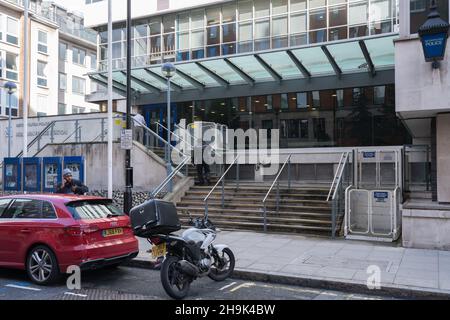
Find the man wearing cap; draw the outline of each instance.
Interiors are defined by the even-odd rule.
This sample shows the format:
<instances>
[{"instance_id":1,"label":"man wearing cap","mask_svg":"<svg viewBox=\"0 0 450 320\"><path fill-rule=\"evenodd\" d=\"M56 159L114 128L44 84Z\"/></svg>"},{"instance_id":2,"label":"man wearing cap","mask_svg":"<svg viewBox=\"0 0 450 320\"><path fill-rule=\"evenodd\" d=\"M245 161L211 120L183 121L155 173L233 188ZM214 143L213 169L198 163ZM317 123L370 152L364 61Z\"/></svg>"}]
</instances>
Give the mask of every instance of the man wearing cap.
<instances>
[{"instance_id":1,"label":"man wearing cap","mask_svg":"<svg viewBox=\"0 0 450 320\"><path fill-rule=\"evenodd\" d=\"M59 186L56 191L56 193L61 194L70 194L83 195L89 191L88 187L84 185L81 181L72 178L72 172L70 169L66 169L63 171L63 175L64 183Z\"/></svg>"}]
</instances>

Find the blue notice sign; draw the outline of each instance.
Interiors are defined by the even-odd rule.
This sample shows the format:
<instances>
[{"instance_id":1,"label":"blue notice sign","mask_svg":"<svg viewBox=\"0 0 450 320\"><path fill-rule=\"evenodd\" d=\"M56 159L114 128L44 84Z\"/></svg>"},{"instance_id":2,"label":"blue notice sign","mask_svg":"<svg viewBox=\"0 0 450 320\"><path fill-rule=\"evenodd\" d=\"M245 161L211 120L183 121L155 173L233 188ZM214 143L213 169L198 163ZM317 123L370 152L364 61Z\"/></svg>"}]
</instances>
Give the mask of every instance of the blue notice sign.
<instances>
[{"instance_id":1,"label":"blue notice sign","mask_svg":"<svg viewBox=\"0 0 450 320\"><path fill-rule=\"evenodd\" d=\"M363 156L365 159L374 158L376 157L376 152L363 152Z\"/></svg>"},{"instance_id":2,"label":"blue notice sign","mask_svg":"<svg viewBox=\"0 0 450 320\"><path fill-rule=\"evenodd\" d=\"M438 33L436 34L422 35L422 42L426 61L429 62L435 60L443 60L445 53L445 47L447 39L447 33Z\"/></svg>"},{"instance_id":3,"label":"blue notice sign","mask_svg":"<svg viewBox=\"0 0 450 320\"><path fill-rule=\"evenodd\" d=\"M386 202L389 197L389 193L387 192L374 192L374 197L377 203L378 202Z\"/></svg>"}]
</instances>

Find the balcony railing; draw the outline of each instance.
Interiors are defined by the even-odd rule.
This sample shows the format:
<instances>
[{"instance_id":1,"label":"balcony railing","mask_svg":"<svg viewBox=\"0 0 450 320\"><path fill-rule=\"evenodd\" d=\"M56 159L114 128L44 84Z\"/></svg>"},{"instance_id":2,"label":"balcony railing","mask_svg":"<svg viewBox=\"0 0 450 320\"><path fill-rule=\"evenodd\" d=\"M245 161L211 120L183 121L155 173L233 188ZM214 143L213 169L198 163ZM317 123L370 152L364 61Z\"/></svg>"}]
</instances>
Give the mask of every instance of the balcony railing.
<instances>
[{"instance_id":1,"label":"balcony railing","mask_svg":"<svg viewBox=\"0 0 450 320\"><path fill-rule=\"evenodd\" d=\"M93 30L86 28L82 25L74 23L72 26L67 25L68 17L58 15L56 11L56 7L50 6L45 6L37 5L35 2L29 1L29 9L31 12L49 20L55 23L59 26L60 31L74 36L93 43L93 44L97 44L97 33ZM5 0L19 6L23 6L24 2L23 0Z\"/></svg>"}]
</instances>

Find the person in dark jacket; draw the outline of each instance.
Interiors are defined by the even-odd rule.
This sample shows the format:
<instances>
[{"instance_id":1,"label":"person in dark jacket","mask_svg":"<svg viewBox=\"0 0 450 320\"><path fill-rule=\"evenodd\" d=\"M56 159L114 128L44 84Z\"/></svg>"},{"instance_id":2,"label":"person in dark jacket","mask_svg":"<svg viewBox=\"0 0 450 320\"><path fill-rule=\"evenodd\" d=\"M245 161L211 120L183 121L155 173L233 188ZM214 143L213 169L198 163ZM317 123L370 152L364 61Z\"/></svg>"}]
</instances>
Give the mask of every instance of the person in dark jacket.
<instances>
[{"instance_id":1,"label":"person in dark jacket","mask_svg":"<svg viewBox=\"0 0 450 320\"><path fill-rule=\"evenodd\" d=\"M72 178L72 171L69 169L65 169L63 172L63 176L64 182L57 188L56 193L61 194L70 194L83 195L89 191L88 187L84 185L81 181Z\"/></svg>"}]
</instances>

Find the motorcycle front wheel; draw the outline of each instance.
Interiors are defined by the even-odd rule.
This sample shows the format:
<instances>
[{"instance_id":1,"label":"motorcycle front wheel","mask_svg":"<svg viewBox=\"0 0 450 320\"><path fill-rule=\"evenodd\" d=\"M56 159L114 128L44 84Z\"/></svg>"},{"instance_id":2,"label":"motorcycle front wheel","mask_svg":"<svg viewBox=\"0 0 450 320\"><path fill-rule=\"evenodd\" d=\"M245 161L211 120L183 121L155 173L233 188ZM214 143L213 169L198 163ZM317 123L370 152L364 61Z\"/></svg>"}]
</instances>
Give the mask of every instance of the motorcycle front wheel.
<instances>
[{"instance_id":1,"label":"motorcycle front wheel","mask_svg":"<svg viewBox=\"0 0 450 320\"><path fill-rule=\"evenodd\" d=\"M234 270L235 264L235 258L233 253L230 248L225 248L219 256L214 257L215 261L208 276L213 280L218 282L223 281L231 276Z\"/></svg>"},{"instance_id":2,"label":"motorcycle front wheel","mask_svg":"<svg viewBox=\"0 0 450 320\"><path fill-rule=\"evenodd\" d=\"M164 289L169 296L175 299L182 299L186 297L189 291L190 287L191 280L189 277L182 273L178 266L178 262L180 261L180 258L175 256L167 256L162 265L161 270L161 281Z\"/></svg>"}]
</instances>

